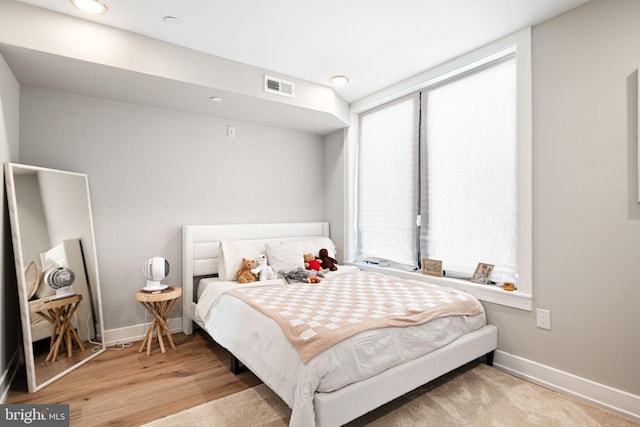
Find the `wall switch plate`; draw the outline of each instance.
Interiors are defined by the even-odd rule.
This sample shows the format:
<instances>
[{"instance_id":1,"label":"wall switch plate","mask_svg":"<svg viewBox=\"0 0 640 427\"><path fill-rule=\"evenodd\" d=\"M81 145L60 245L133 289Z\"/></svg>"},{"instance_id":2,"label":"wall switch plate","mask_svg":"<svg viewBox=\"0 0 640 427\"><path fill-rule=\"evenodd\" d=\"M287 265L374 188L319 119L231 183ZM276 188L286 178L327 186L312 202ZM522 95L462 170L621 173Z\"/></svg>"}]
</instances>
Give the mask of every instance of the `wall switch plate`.
<instances>
[{"instance_id":1,"label":"wall switch plate","mask_svg":"<svg viewBox=\"0 0 640 427\"><path fill-rule=\"evenodd\" d=\"M234 138L235 136L235 127L231 126L228 126L227 129L227 136L230 138Z\"/></svg>"},{"instance_id":2,"label":"wall switch plate","mask_svg":"<svg viewBox=\"0 0 640 427\"><path fill-rule=\"evenodd\" d=\"M550 330L551 328L550 310L542 309L537 308L539 309L536 309L536 326L540 328Z\"/></svg>"}]
</instances>

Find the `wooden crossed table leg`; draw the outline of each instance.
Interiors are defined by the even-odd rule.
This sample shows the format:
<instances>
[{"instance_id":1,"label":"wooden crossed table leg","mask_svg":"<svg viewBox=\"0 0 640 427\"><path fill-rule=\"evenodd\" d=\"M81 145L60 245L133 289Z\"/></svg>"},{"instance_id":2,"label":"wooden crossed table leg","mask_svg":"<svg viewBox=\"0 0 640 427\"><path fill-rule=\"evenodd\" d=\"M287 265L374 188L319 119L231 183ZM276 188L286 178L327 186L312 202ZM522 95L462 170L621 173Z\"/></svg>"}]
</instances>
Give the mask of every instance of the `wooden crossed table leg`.
<instances>
[{"instance_id":1,"label":"wooden crossed table leg","mask_svg":"<svg viewBox=\"0 0 640 427\"><path fill-rule=\"evenodd\" d=\"M72 349L74 340L82 352L85 350L83 344L71 322L71 320L81 300L81 296L76 296L66 300L47 303L44 310L39 313L53 324L49 353L45 361L56 361L61 346L63 342L66 344L68 357L72 357L73 353Z\"/></svg>"},{"instance_id":2,"label":"wooden crossed table leg","mask_svg":"<svg viewBox=\"0 0 640 427\"><path fill-rule=\"evenodd\" d=\"M166 322L167 319L171 313L178 299L174 299L172 300L151 302L147 301L141 301L141 303L154 317L153 321L143 340L138 352L141 352L146 345L147 349L146 353L150 356L151 348L151 344L153 337L154 330L158 330L156 334L162 353L165 353L165 347L163 339L163 334L166 334L167 339L172 349L176 349L174 341Z\"/></svg>"}]
</instances>

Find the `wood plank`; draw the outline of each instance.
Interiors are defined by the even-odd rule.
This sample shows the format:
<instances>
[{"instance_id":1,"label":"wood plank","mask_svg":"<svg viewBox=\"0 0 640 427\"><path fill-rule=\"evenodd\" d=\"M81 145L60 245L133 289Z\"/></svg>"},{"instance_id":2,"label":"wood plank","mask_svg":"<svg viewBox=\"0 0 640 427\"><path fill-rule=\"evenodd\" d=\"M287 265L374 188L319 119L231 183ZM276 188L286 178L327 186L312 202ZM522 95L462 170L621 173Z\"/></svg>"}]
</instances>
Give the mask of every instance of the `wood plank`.
<instances>
[{"instance_id":1,"label":"wood plank","mask_svg":"<svg viewBox=\"0 0 640 427\"><path fill-rule=\"evenodd\" d=\"M56 404L61 403L70 405L71 426L97 426L102 425L125 426L140 425L194 406L232 394L254 386L262 382L247 370L236 376L230 372L230 354L216 343L205 333L199 330L192 335L177 334L173 336L177 349L169 349L162 355L157 345L149 356L138 352L139 342L117 352L113 348L55 382L35 393L31 394L26 391L26 381L23 376L15 381L8 395L6 403Z\"/></svg>"}]
</instances>

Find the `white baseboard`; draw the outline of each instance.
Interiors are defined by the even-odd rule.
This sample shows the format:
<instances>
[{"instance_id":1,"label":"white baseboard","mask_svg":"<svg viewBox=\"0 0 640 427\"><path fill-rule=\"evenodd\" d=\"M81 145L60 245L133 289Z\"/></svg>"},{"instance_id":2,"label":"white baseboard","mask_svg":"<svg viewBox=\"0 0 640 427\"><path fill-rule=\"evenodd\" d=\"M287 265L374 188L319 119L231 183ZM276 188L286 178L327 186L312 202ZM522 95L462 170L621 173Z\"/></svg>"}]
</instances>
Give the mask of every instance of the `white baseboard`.
<instances>
[{"instance_id":1,"label":"white baseboard","mask_svg":"<svg viewBox=\"0 0 640 427\"><path fill-rule=\"evenodd\" d=\"M113 329L104 331L104 340L106 345L109 346L128 343L137 341L141 341L144 337L151 323L145 323L121 328ZM182 317L177 318L172 318L168 319L167 324L172 333L177 333L182 332Z\"/></svg>"},{"instance_id":2,"label":"white baseboard","mask_svg":"<svg viewBox=\"0 0 640 427\"><path fill-rule=\"evenodd\" d=\"M623 391L544 365L496 349L494 360L494 366L499 369L530 382L588 402L592 404L640 421L640 396Z\"/></svg>"},{"instance_id":3,"label":"white baseboard","mask_svg":"<svg viewBox=\"0 0 640 427\"><path fill-rule=\"evenodd\" d=\"M18 346L15 350L6 368L2 374L0 378L0 403L4 404L7 398L10 387L13 380L16 374L18 369L22 363L22 347Z\"/></svg>"}]
</instances>

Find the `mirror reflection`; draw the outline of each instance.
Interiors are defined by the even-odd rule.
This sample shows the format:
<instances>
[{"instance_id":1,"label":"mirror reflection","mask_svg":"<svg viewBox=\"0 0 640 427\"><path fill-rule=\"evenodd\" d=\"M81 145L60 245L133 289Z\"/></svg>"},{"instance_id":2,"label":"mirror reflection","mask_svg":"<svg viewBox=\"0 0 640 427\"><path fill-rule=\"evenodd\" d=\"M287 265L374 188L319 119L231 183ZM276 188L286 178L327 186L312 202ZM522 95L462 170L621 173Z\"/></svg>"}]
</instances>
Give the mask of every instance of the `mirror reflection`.
<instances>
[{"instance_id":1,"label":"mirror reflection","mask_svg":"<svg viewBox=\"0 0 640 427\"><path fill-rule=\"evenodd\" d=\"M101 306L92 216L86 175L17 164L5 164L5 177L18 283L28 387L30 392L34 392L104 351Z\"/></svg>"}]
</instances>

